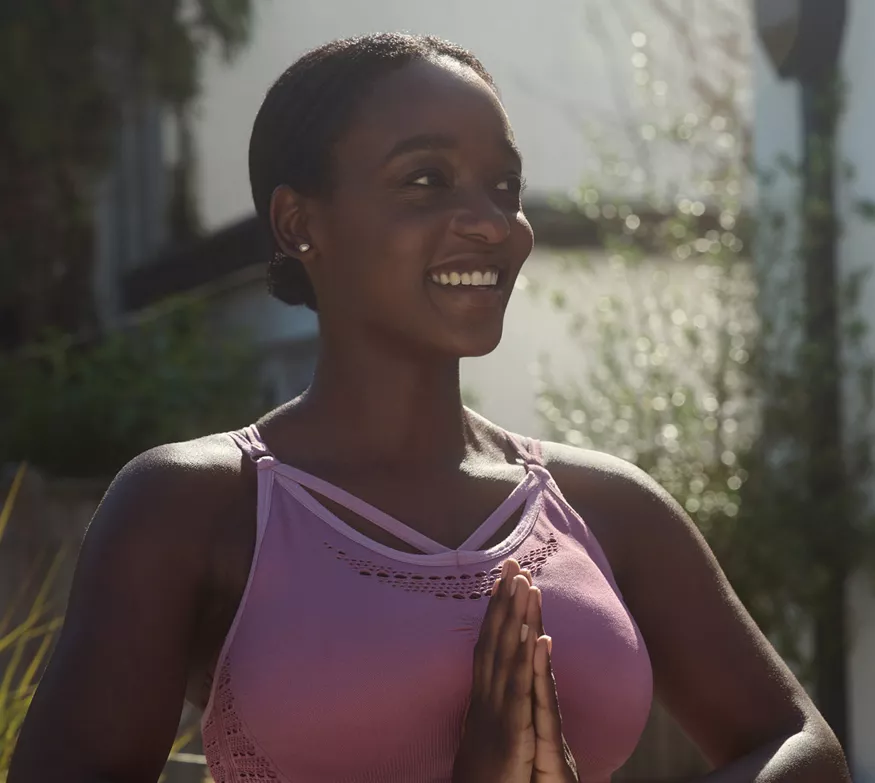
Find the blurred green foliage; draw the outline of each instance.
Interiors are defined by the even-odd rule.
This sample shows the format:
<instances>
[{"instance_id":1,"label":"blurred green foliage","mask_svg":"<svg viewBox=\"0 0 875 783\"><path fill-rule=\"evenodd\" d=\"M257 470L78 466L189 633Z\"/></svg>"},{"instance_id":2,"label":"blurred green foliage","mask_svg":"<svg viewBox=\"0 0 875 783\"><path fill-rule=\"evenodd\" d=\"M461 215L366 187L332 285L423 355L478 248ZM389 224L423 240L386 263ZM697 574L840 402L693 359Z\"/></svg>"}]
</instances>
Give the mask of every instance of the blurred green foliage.
<instances>
[{"instance_id":1,"label":"blurred green foliage","mask_svg":"<svg viewBox=\"0 0 875 783\"><path fill-rule=\"evenodd\" d=\"M123 113L157 101L182 119L199 90L200 59L209 46L218 45L228 57L248 39L252 0L81 0L30 0L2 4L0 11L0 145L3 161L0 171L0 311L11 324L17 344L38 338L48 327L71 333L96 329L92 292L94 190L111 156ZM190 212L190 194L173 193L172 206ZM173 172L177 186L188 182L185 172Z\"/></svg>"},{"instance_id":2,"label":"blurred green foliage","mask_svg":"<svg viewBox=\"0 0 875 783\"><path fill-rule=\"evenodd\" d=\"M0 137L4 163L0 171L0 314L13 339L0 359L0 399L9 416L0 419L0 461L28 459L44 470L64 476L111 475L130 457L155 443L198 435L247 415L252 392L251 362L241 341L216 340L205 330L202 307L189 304L159 318L103 336L95 319L93 288L95 190L112 155L123 116L157 103L182 121L198 93L202 56L214 45L228 58L247 41L252 15L252 0L167 0L145 3L138 0L36 1L4 5L0 18ZM183 235L191 229L193 211L186 172L172 172L176 184L167 221Z\"/></svg>"},{"instance_id":3,"label":"blurred green foliage","mask_svg":"<svg viewBox=\"0 0 875 783\"><path fill-rule=\"evenodd\" d=\"M560 206L599 220L605 259L569 258L566 265L582 290L604 285L596 309L577 307L571 284L554 291L536 291L567 313L571 337L579 343L583 370L570 377L543 363L538 407L548 435L573 445L607 451L639 465L671 492L706 536L739 596L788 661L809 684L817 667L826 661L812 636L819 618L834 604L834 574L849 572L875 553L875 526L864 495L871 482L872 426L865 416L848 432L845 493L839 498L814 498L810 485L811 470L834 456L812 453L809 435L813 395L829 367L823 346L807 341L802 256L806 235L797 230L822 204L788 203L776 191L790 179L799 190L800 165L788 159L761 173L756 222L745 215L756 176L751 170L748 119L731 90L715 105L666 101L674 87L649 73L648 36L636 31L631 46L637 85L649 110L635 135L635 165L628 154L602 147L598 178L565 198ZM867 331L852 297L861 289L862 276L855 275L842 286L842 336L849 360L842 367L842 382L856 391L863 411L872 410L873 371L861 347ZM659 175L657 163L678 160L678 176ZM753 264L748 249L755 236L759 262ZM865 218L869 202L861 201L855 213Z\"/></svg>"},{"instance_id":4,"label":"blurred green foliage","mask_svg":"<svg viewBox=\"0 0 875 783\"><path fill-rule=\"evenodd\" d=\"M678 498L704 531L712 531L712 522L721 516L736 517L739 510L739 492L748 475L737 457L753 443L755 427L749 404L750 388L747 367L756 321L753 305L754 287L747 264L740 262L726 268L714 263L701 264L688 270L697 278L695 298L671 281L664 269L645 270L647 292L639 298L614 294L601 296L595 313L582 313L571 324L571 333L589 360L584 382L564 383L552 377L549 366L545 366L538 407L551 432L572 445L608 451L642 467ZM640 265L630 268L620 255L609 261L615 285L642 274Z\"/></svg>"},{"instance_id":5,"label":"blurred green foliage","mask_svg":"<svg viewBox=\"0 0 875 783\"><path fill-rule=\"evenodd\" d=\"M91 344L77 345L70 336L56 335L32 344L17 354L0 355L0 409L15 413L0 420L0 463L25 459L48 473L65 477L112 477L132 456L161 443L179 441L235 427L255 416L261 406L256 357L247 336L223 337L209 326L202 303L180 300L164 314L114 332Z\"/></svg>"}]
</instances>

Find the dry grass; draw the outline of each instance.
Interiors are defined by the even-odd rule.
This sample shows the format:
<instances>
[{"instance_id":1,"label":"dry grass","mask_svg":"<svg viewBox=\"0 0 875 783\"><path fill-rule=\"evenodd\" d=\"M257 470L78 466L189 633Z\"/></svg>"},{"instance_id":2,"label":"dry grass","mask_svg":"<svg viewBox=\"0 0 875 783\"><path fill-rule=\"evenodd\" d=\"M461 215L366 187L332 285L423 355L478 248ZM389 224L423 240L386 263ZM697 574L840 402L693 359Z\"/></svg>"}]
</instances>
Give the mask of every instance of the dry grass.
<instances>
[{"instance_id":1,"label":"dry grass","mask_svg":"<svg viewBox=\"0 0 875 783\"><path fill-rule=\"evenodd\" d=\"M47 566L44 559L33 564L27 577L19 587L9 606L0 608L0 721L0 783L5 783L13 751L23 722L57 633L63 622L53 603L57 576L65 554L63 550L53 556ZM28 466L23 464L17 469L10 488L0 510L0 546L7 530ZM170 759L177 762L192 763L183 752L198 732L197 725L182 728L170 752Z\"/></svg>"},{"instance_id":2,"label":"dry grass","mask_svg":"<svg viewBox=\"0 0 875 783\"><path fill-rule=\"evenodd\" d=\"M0 782L5 780L16 740L37 685L39 676L56 634L62 623L62 618L55 615L51 603L52 590L63 556L60 552L53 559L43 577L38 590L22 619L13 625L14 618L21 616L24 602L31 596L40 568L37 562L0 619L0 660L4 665L0 682ZM7 529L14 505L27 469L23 463L17 470L10 489L0 511L0 544Z\"/></svg>"}]
</instances>

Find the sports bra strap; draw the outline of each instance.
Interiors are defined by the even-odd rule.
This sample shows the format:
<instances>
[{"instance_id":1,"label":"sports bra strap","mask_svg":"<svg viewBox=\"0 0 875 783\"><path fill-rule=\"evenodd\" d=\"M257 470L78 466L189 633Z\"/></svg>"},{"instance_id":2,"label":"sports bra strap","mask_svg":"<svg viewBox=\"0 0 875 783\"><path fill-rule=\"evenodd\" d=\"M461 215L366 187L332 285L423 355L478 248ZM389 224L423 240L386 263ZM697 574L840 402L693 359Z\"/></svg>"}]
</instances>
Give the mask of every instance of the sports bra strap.
<instances>
[{"instance_id":1,"label":"sports bra strap","mask_svg":"<svg viewBox=\"0 0 875 783\"><path fill-rule=\"evenodd\" d=\"M250 425L240 430L232 431L228 433L242 451L258 466L267 466L276 463L276 459L264 442L257 429L254 425Z\"/></svg>"},{"instance_id":2,"label":"sports bra strap","mask_svg":"<svg viewBox=\"0 0 875 783\"><path fill-rule=\"evenodd\" d=\"M544 467L542 452L540 441L534 439L517 436L507 432L506 434L508 439L517 451L527 467L537 466Z\"/></svg>"}]
</instances>

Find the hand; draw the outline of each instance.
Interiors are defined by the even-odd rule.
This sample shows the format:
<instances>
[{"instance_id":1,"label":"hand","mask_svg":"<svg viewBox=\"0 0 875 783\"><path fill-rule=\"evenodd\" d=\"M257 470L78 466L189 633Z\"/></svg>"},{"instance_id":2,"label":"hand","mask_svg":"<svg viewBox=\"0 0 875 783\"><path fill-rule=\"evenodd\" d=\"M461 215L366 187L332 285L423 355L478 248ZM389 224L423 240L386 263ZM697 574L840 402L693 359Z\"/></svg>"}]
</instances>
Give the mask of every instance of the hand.
<instances>
[{"instance_id":1,"label":"hand","mask_svg":"<svg viewBox=\"0 0 875 783\"><path fill-rule=\"evenodd\" d=\"M538 591L531 587L531 578L515 560L509 560L494 587L475 649L472 690L461 743L454 765L453 783L531 783L537 744L533 716L533 688L536 629L540 627Z\"/></svg>"},{"instance_id":2,"label":"hand","mask_svg":"<svg viewBox=\"0 0 875 783\"><path fill-rule=\"evenodd\" d=\"M562 733L561 721L556 687L551 665L552 638L543 634L539 610L538 626L540 634L536 642L534 657L534 721L536 737L536 752L531 783L570 783L578 781L576 765Z\"/></svg>"}]
</instances>

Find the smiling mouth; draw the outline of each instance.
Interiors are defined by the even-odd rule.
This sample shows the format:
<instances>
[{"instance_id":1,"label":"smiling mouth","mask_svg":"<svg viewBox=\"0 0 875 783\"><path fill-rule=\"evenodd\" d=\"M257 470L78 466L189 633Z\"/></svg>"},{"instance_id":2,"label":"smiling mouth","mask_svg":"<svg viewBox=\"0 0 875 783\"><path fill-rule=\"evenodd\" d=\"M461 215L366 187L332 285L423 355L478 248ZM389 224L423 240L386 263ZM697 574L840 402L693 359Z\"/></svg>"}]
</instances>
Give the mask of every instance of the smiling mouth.
<instances>
[{"instance_id":1,"label":"smiling mouth","mask_svg":"<svg viewBox=\"0 0 875 783\"><path fill-rule=\"evenodd\" d=\"M497 287L500 279L499 269L493 267L486 267L481 270L459 272L455 271L433 272L428 275L429 280L438 286L450 288L468 288L493 289Z\"/></svg>"}]
</instances>

